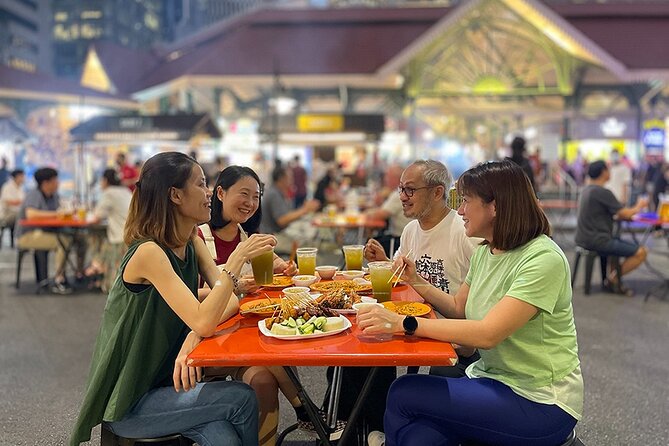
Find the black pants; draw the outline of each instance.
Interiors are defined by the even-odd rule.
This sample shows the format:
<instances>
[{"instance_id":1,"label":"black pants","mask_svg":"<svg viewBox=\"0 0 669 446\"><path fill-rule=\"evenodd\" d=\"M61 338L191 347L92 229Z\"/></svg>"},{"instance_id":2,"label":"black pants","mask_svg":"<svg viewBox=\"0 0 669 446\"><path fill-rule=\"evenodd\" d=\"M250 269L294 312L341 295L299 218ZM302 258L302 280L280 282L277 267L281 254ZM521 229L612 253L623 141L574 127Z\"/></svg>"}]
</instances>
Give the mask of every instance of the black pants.
<instances>
[{"instance_id":1,"label":"black pants","mask_svg":"<svg viewBox=\"0 0 669 446\"><path fill-rule=\"evenodd\" d=\"M362 426L367 425L369 431L378 430L383 432L383 417L385 412L387 395L391 385L397 377L396 367L380 367L368 395L363 404L361 413L358 422L358 431L362 431ZM347 420L351 412L371 368L367 367L342 367L342 380L338 414L339 419ZM328 367L327 374L328 383L331 383L334 367Z\"/></svg>"}]
</instances>

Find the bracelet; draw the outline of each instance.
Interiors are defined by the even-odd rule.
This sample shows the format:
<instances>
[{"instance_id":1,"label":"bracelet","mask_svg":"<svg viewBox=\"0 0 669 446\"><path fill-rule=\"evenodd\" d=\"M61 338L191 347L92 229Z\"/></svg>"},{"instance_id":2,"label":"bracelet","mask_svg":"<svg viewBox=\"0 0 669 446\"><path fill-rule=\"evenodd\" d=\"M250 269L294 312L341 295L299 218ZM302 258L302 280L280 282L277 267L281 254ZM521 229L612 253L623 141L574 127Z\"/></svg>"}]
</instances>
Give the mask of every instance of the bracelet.
<instances>
[{"instance_id":1,"label":"bracelet","mask_svg":"<svg viewBox=\"0 0 669 446\"><path fill-rule=\"evenodd\" d=\"M226 273L231 280L233 284L233 289L237 289L238 287L239 282L236 276L231 272L225 268L221 268L221 271Z\"/></svg>"}]
</instances>

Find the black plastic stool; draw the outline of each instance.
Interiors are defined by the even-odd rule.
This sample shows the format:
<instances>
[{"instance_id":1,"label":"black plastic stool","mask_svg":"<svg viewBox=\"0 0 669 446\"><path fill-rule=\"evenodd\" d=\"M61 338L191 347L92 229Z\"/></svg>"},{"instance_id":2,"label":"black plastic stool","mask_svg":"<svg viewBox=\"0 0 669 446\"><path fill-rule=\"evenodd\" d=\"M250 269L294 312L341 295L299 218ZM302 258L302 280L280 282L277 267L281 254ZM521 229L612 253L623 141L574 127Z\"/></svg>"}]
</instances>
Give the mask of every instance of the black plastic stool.
<instances>
[{"instance_id":1,"label":"black plastic stool","mask_svg":"<svg viewBox=\"0 0 669 446\"><path fill-rule=\"evenodd\" d=\"M575 250L576 254L574 265L572 272L571 283L573 288L576 278L581 257L586 256L585 271L585 276L584 291L586 295L590 295L591 287L592 273L594 266L595 257L600 257L601 275L602 284L607 277L607 265L608 261L607 256L601 255L596 251L577 246ZM620 263L618 257L611 257L611 261L614 265L619 283L623 283L621 281L622 276Z\"/></svg>"},{"instance_id":2,"label":"black plastic stool","mask_svg":"<svg viewBox=\"0 0 669 446\"><path fill-rule=\"evenodd\" d=\"M149 444L153 446L192 446L194 442L180 434L174 434L161 437L151 438L127 438L119 436L115 434L107 428L103 422L101 429L101 446L136 446Z\"/></svg>"},{"instance_id":3,"label":"black plastic stool","mask_svg":"<svg viewBox=\"0 0 669 446\"><path fill-rule=\"evenodd\" d=\"M37 292L40 292L44 284L48 284L48 255L49 251L43 250L34 250L33 255L34 253L35 277L39 286ZM20 281L23 257L31 251L31 249L23 249L19 248L17 252L16 279L15 286L16 289L20 288Z\"/></svg>"}]
</instances>

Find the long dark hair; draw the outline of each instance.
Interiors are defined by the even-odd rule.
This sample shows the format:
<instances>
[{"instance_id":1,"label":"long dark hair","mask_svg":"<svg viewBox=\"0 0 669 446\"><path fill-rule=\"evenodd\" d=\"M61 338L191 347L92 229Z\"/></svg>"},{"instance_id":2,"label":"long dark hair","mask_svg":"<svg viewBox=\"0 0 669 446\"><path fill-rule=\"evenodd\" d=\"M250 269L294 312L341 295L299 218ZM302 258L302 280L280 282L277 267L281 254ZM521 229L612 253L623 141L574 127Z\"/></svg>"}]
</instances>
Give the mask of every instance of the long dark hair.
<instances>
[{"instance_id":1,"label":"long dark hair","mask_svg":"<svg viewBox=\"0 0 669 446\"><path fill-rule=\"evenodd\" d=\"M510 161L495 161L482 163L464 172L457 182L457 189L459 194L480 197L486 204L495 201L496 215L493 225L493 240L489 243L491 248L505 251L514 249L543 234L550 237L551 229L548 220L540 207L529 179L524 173L521 167Z\"/></svg>"},{"instance_id":2,"label":"long dark hair","mask_svg":"<svg viewBox=\"0 0 669 446\"><path fill-rule=\"evenodd\" d=\"M245 222L241 224L242 228L249 234L257 233L262 217L262 199L263 185L257 174L249 167L234 165L227 167L219 173L211 200L211 219L209 223L213 230L219 229L231 223L223 219L223 202L218 198L217 190L219 186L226 191L232 186L245 177L250 177L254 179L260 187L260 194L258 208L254 214Z\"/></svg>"},{"instance_id":3,"label":"long dark hair","mask_svg":"<svg viewBox=\"0 0 669 446\"><path fill-rule=\"evenodd\" d=\"M134 241L149 239L153 240L160 245L171 249L183 246L188 242L188 236L185 240L177 231L175 211L175 207L170 198L170 191L172 187L183 188L191 176L193 167L199 164L188 156L179 152L165 152L156 155L147 160L142 167L140 178L133 193L124 232L124 241L129 247Z\"/></svg>"}]
</instances>

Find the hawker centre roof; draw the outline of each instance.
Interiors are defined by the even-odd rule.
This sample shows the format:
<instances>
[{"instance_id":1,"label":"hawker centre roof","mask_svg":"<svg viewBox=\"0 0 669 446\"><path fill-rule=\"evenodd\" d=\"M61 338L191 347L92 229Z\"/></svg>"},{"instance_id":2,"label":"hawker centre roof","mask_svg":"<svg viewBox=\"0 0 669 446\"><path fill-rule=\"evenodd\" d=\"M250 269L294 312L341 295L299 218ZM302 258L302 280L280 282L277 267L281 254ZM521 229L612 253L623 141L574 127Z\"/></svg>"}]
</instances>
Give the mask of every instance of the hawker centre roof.
<instances>
[{"instance_id":1,"label":"hawker centre roof","mask_svg":"<svg viewBox=\"0 0 669 446\"><path fill-rule=\"evenodd\" d=\"M283 86L298 91L312 89L318 94L325 94L327 89L349 88L370 91L400 91L407 97L424 98L428 106L432 99L467 98L465 106L477 107L477 97L544 97L548 106L551 98L569 96L582 85L615 85L652 82L656 91L661 92L669 76L669 3L640 0L623 4L545 4L537 0L472 0L447 8L260 9L213 26L175 45L146 52L135 52L102 42L93 45L82 79L98 78L86 85L112 93L130 95L141 101L155 99L181 88L225 88L240 102L266 98L279 74ZM103 74L92 75L95 63L99 64Z\"/></svg>"}]
</instances>

